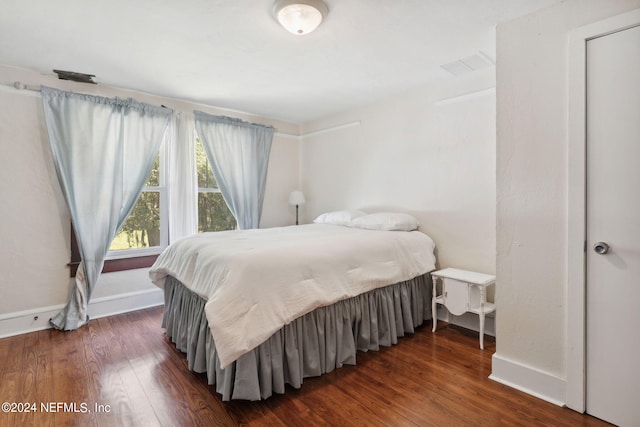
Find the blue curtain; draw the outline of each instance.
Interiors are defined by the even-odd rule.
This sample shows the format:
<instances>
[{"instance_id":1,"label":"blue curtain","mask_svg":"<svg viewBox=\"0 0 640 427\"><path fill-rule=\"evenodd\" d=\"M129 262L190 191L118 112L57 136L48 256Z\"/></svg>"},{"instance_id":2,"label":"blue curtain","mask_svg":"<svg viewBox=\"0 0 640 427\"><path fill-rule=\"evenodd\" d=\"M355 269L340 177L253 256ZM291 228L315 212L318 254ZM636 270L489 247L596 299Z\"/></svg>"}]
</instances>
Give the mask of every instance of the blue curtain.
<instances>
[{"instance_id":1,"label":"blue curtain","mask_svg":"<svg viewBox=\"0 0 640 427\"><path fill-rule=\"evenodd\" d=\"M61 91L43 86L41 90L46 124L58 179L70 211L82 258L66 307L50 321L57 329L70 330L76 329L88 321L87 306L104 264L104 260L112 241L132 209L149 175L171 117L172 110L139 103L132 100L112 99Z\"/></svg>"},{"instance_id":2,"label":"blue curtain","mask_svg":"<svg viewBox=\"0 0 640 427\"><path fill-rule=\"evenodd\" d=\"M239 229L259 228L265 189L269 157L273 136L275 128L246 122L241 120L222 116L214 116L195 110L194 115L196 130L212 168L213 173L225 201L238 224Z\"/></svg>"}]
</instances>

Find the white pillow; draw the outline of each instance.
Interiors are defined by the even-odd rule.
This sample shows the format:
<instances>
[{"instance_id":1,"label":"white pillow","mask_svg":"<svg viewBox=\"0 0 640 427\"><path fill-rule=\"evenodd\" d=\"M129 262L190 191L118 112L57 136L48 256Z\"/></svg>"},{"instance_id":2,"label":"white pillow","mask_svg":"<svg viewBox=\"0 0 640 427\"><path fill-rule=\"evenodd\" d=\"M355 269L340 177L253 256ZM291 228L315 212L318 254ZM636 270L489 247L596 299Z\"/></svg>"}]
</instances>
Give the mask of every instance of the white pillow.
<instances>
[{"instance_id":1,"label":"white pillow","mask_svg":"<svg viewBox=\"0 0 640 427\"><path fill-rule=\"evenodd\" d=\"M352 227L374 230L397 231L409 231L416 230L419 225L416 218L406 213L376 213L358 217L353 220L351 224Z\"/></svg>"},{"instance_id":2,"label":"white pillow","mask_svg":"<svg viewBox=\"0 0 640 427\"><path fill-rule=\"evenodd\" d=\"M326 224L346 226L350 226L353 219L366 215L366 213L358 210L343 210L341 211L336 211L325 213L317 217L313 222L317 224Z\"/></svg>"}]
</instances>

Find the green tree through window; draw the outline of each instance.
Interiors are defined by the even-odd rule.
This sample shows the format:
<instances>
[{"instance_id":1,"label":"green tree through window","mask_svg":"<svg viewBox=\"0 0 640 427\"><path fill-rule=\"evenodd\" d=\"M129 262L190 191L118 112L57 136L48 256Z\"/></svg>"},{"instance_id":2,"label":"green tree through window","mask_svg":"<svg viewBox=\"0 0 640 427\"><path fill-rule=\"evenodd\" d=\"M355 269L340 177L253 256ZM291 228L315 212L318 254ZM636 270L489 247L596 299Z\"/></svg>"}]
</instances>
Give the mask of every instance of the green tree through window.
<instances>
[{"instance_id":1,"label":"green tree through window","mask_svg":"<svg viewBox=\"0 0 640 427\"><path fill-rule=\"evenodd\" d=\"M196 139L196 159L198 179L198 232L204 232L221 231L235 229L237 226L236 220L231 213L223 198L217 183L214 177L203 147L199 139Z\"/></svg>"},{"instance_id":2,"label":"green tree through window","mask_svg":"<svg viewBox=\"0 0 640 427\"><path fill-rule=\"evenodd\" d=\"M110 251L121 251L159 247L163 246L161 235L162 222L162 199L165 195L165 188L162 177L162 168L160 152L156 158L146 184L131 213L120 231L114 239L110 247ZM198 180L198 200L197 204L198 218L198 232L207 232L228 230L237 228L236 221L225 203L201 143L197 138L196 143L196 160ZM122 252L116 256L121 257Z\"/></svg>"},{"instance_id":3,"label":"green tree through window","mask_svg":"<svg viewBox=\"0 0 640 427\"><path fill-rule=\"evenodd\" d=\"M160 157L159 153L156 157L154 164L144 188L133 209L119 233L116 236L111 244L110 251L118 251L132 249L137 249L161 246L161 201L163 187L161 187L160 170Z\"/></svg>"}]
</instances>

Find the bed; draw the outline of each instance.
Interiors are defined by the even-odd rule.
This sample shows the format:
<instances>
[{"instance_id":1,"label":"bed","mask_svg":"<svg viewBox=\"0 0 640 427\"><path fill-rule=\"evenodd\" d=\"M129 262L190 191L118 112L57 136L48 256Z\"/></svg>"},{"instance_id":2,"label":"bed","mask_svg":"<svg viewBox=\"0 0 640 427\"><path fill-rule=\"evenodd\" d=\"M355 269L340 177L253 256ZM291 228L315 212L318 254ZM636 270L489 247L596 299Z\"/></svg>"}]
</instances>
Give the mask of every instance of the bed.
<instances>
[{"instance_id":1,"label":"bed","mask_svg":"<svg viewBox=\"0 0 640 427\"><path fill-rule=\"evenodd\" d=\"M304 378L323 374L347 364L355 364L356 351L378 350L380 346L389 346L431 317L431 291L429 272L435 269L434 242L420 231L392 231L352 226L350 221L349 226L321 223L277 228L204 233L176 241L159 256L149 273L153 283L164 289L165 303L162 325L168 337L180 351L185 351L190 371L207 374L208 381L225 400L237 399L254 400L266 399L274 393L284 393L287 384L299 389Z\"/></svg>"}]
</instances>

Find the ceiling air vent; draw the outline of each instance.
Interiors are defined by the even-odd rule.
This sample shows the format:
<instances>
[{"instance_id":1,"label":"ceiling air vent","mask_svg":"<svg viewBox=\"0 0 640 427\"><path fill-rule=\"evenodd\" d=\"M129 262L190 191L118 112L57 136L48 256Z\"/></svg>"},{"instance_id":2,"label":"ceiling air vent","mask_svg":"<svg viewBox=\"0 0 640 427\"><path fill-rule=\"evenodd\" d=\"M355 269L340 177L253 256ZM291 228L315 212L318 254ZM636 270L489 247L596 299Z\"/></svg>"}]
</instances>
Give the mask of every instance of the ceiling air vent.
<instances>
[{"instance_id":1,"label":"ceiling air vent","mask_svg":"<svg viewBox=\"0 0 640 427\"><path fill-rule=\"evenodd\" d=\"M494 61L487 55L482 52L468 57L445 64L441 66L444 70L457 77L470 73L477 70L494 66Z\"/></svg>"}]
</instances>

